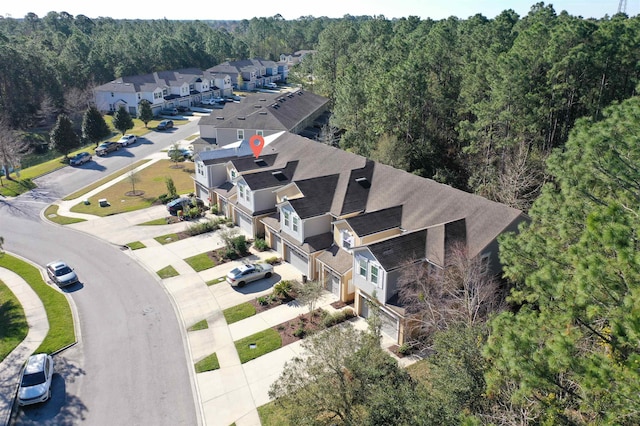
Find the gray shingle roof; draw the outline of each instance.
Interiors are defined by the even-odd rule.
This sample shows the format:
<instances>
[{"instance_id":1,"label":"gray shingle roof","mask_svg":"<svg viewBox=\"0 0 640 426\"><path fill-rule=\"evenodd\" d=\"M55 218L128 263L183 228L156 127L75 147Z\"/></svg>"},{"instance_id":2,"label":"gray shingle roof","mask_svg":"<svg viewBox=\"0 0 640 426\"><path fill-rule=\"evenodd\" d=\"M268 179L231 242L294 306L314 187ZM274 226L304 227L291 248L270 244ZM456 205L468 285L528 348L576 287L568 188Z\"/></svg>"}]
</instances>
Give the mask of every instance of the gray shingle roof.
<instances>
[{"instance_id":1,"label":"gray shingle roof","mask_svg":"<svg viewBox=\"0 0 640 426\"><path fill-rule=\"evenodd\" d=\"M361 237L373 234L387 230L401 227L402 210L402 206L395 206L373 212L366 213L351 217L345 220L357 235Z\"/></svg>"},{"instance_id":2,"label":"gray shingle roof","mask_svg":"<svg viewBox=\"0 0 640 426\"><path fill-rule=\"evenodd\" d=\"M369 249L386 271L390 271L402 266L405 262L426 258L426 246L427 230L421 230L415 232L409 233L368 245Z\"/></svg>"},{"instance_id":3,"label":"gray shingle roof","mask_svg":"<svg viewBox=\"0 0 640 426\"><path fill-rule=\"evenodd\" d=\"M304 219L324 214L330 210L339 176L339 174L332 175L296 181L294 182L305 197L288 200L300 218Z\"/></svg>"},{"instance_id":4,"label":"gray shingle roof","mask_svg":"<svg viewBox=\"0 0 640 426\"><path fill-rule=\"evenodd\" d=\"M243 174L242 177L245 181L251 190L256 190L268 188L273 188L286 185L291 182L298 164L298 161L290 161L284 168L278 169L273 169L252 173Z\"/></svg>"}]
</instances>

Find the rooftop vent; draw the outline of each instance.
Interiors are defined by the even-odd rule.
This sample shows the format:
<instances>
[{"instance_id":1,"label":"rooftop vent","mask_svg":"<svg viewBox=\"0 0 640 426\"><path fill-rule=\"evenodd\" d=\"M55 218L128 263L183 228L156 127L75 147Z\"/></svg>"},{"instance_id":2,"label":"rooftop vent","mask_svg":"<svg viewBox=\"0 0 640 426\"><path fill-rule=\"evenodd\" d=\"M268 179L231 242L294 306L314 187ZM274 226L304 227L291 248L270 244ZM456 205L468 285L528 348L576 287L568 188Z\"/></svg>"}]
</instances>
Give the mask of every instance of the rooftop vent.
<instances>
[{"instance_id":1,"label":"rooftop vent","mask_svg":"<svg viewBox=\"0 0 640 426\"><path fill-rule=\"evenodd\" d=\"M241 116L237 118L239 119L237 120L244 120L247 118L243 116Z\"/></svg>"},{"instance_id":2,"label":"rooftop vent","mask_svg":"<svg viewBox=\"0 0 640 426\"><path fill-rule=\"evenodd\" d=\"M366 189L368 189L371 187L371 183L369 181L366 177L360 177L355 179L355 181L361 186Z\"/></svg>"},{"instance_id":3,"label":"rooftop vent","mask_svg":"<svg viewBox=\"0 0 640 426\"><path fill-rule=\"evenodd\" d=\"M254 108L258 109L263 107L260 105L254 105Z\"/></svg>"},{"instance_id":4,"label":"rooftop vent","mask_svg":"<svg viewBox=\"0 0 640 426\"><path fill-rule=\"evenodd\" d=\"M262 115L267 115L267 112L265 111L260 111L259 114Z\"/></svg>"},{"instance_id":5,"label":"rooftop vent","mask_svg":"<svg viewBox=\"0 0 640 426\"><path fill-rule=\"evenodd\" d=\"M287 179L285 175L280 171L276 171L271 173L278 181L286 181Z\"/></svg>"},{"instance_id":6,"label":"rooftop vent","mask_svg":"<svg viewBox=\"0 0 640 426\"><path fill-rule=\"evenodd\" d=\"M218 116L215 118L218 120L224 120L224 117Z\"/></svg>"},{"instance_id":7,"label":"rooftop vent","mask_svg":"<svg viewBox=\"0 0 640 426\"><path fill-rule=\"evenodd\" d=\"M295 96L292 94L288 94L287 96L288 98L292 98Z\"/></svg>"},{"instance_id":8,"label":"rooftop vent","mask_svg":"<svg viewBox=\"0 0 640 426\"><path fill-rule=\"evenodd\" d=\"M257 159L253 161L255 162L254 163L260 167L266 167L268 164L262 159Z\"/></svg>"}]
</instances>

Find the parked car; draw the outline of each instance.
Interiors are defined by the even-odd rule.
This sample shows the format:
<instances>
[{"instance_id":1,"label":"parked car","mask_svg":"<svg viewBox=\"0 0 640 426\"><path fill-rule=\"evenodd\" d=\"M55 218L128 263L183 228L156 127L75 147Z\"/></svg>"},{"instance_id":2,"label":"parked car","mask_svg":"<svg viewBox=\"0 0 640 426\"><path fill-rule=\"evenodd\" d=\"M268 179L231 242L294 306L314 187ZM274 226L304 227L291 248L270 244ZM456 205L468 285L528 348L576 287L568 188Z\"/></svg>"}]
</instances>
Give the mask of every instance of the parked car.
<instances>
[{"instance_id":1,"label":"parked car","mask_svg":"<svg viewBox=\"0 0 640 426\"><path fill-rule=\"evenodd\" d=\"M234 269L227 274L226 281L233 286L241 287L250 282L253 281L265 278L271 278L273 271L273 266L266 264L259 264L246 264Z\"/></svg>"},{"instance_id":2,"label":"parked car","mask_svg":"<svg viewBox=\"0 0 640 426\"><path fill-rule=\"evenodd\" d=\"M95 149L95 153L99 156L104 156L108 153L115 151L119 149L119 144L115 142L103 142Z\"/></svg>"},{"instance_id":3,"label":"parked car","mask_svg":"<svg viewBox=\"0 0 640 426\"><path fill-rule=\"evenodd\" d=\"M76 274L71 267L68 266L65 262L58 260L50 263L46 265L47 273L50 279L60 287L62 287L74 284L78 282L78 278Z\"/></svg>"},{"instance_id":4,"label":"parked car","mask_svg":"<svg viewBox=\"0 0 640 426\"><path fill-rule=\"evenodd\" d=\"M177 212L186 208L190 208L197 207L203 208L204 204L203 200L197 197L181 197L167 203L167 208L168 212L172 215L177 215Z\"/></svg>"},{"instance_id":5,"label":"parked car","mask_svg":"<svg viewBox=\"0 0 640 426\"><path fill-rule=\"evenodd\" d=\"M80 152L69 160L69 164L72 166L78 166L83 164L89 161L91 161L92 157L92 155L88 152Z\"/></svg>"},{"instance_id":6,"label":"parked car","mask_svg":"<svg viewBox=\"0 0 640 426\"><path fill-rule=\"evenodd\" d=\"M116 142L122 146L127 146L136 142L137 141L137 137L135 135L131 134L125 134Z\"/></svg>"},{"instance_id":7,"label":"parked car","mask_svg":"<svg viewBox=\"0 0 640 426\"><path fill-rule=\"evenodd\" d=\"M214 105L215 103L214 99L212 98L210 99L203 99L201 102L202 105Z\"/></svg>"},{"instance_id":8,"label":"parked car","mask_svg":"<svg viewBox=\"0 0 640 426\"><path fill-rule=\"evenodd\" d=\"M270 82L271 83L266 83L265 86L266 88L273 89L277 89L278 87L276 83Z\"/></svg>"},{"instance_id":9,"label":"parked car","mask_svg":"<svg viewBox=\"0 0 640 426\"><path fill-rule=\"evenodd\" d=\"M193 155L193 151L187 148L185 148L179 147L177 150L182 158L183 159L191 159ZM169 158L173 158L176 151L172 146L167 152Z\"/></svg>"},{"instance_id":10,"label":"parked car","mask_svg":"<svg viewBox=\"0 0 640 426\"><path fill-rule=\"evenodd\" d=\"M179 106L175 108L180 112L186 112L190 111L190 108L186 106Z\"/></svg>"},{"instance_id":11,"label":"parked car","mask_svg":"<svg viewBox=\"0 0 640 426\"><path fill-rule=\"evenodd\" d=\"M51 396L51 385L54 368L53 360L51 356L44 353L30 355L21 374L20 385L18 392L18 405L23 406L47 401Z\"/></svg>"},{"instance_id":12,"label":"parked car","mask_svg":"<svg viewBox=\"0 0 640 426\"><path fill-rule=\"evenodd\" d=\"M160 111L160 115L168 115L173 116L178 115L179 112L177 108L165 108Z\"/></svg>"},{"instance_id":13,"label":"parked car","mask_svg":"<svg viewBox=\"0 0 640 426\"><path fill-rule=\"evenodd\" d=\"M173 128L174 124L172 120L163 120L156 126L157 130L164 130L168 129Z\"/></svg>"}]
</instances>

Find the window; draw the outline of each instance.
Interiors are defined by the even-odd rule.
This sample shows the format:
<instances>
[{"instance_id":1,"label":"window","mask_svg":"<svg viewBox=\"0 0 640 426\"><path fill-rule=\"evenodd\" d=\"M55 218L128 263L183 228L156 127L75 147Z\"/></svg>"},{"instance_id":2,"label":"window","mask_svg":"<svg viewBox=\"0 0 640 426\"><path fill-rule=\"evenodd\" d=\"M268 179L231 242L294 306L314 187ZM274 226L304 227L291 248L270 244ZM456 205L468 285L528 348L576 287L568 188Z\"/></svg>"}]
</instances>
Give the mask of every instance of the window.
<instances>
[{"instance_id":1,"label":"window","mask_svg":"<svg viewBox=\"0 0 640 426\"><path fill-rule=\"evenodd\" d=\"M342 245L344 249L348 249L352 247L353 243L353 237L349 231L343 230L342 233Z\"/></svg>"},{"instance_id":2,"label":"window","mask_svg":"<svg viewBox=\"0 0 640 426\"><path fill-rule=\"evenodd\" d=\"M244 199L244 185L239 184L238 186L239 196L242 199Z\"/></svg>"},{"instance_id":3,"label":"window","mask_svg":"<svg viewBox=\"0 0 640 426\"><path fill-rule=\"evenodd\" d=\"M236 173L235 169L233 169L230 171L230 175L232 180L236 178L237 177L237 173Z\"/></svg>"},{"instance_id":4,"label":"window","mask_svg":"<svg viewBox=\"0 0 640 426\"><path fill-rule=\"evenodd\" d=\"M264 136L264 131L262 130L258 130L257 129L256 134L260 136Z\"/></svg>"},{"instance_id":5,"label":"window","mask_svg":"<svg viewBox=\"0 0 640 426\"><path fill-rule=\"evenodd\" d=\"M378 276L379 272L379 268L375 265L372 264L370 268L370 281L375 284L378 285L379 283Z\"/></svg>"},{"instance_id":6,"label":"window","mask_svg":"<svg viewBox=\"0 0 640 426\"><path fill-rule=\"evenodd\" d=\"M293 219L293 224L292 228L294 232L298 232L298 223L299 219L298 217L294 215L292 219Z\"/></svg>"},{"instance_id":7,"label":"window","mask_svg":"<svg viewBox=\"0 0 640 426\"><path fill-rule=\"evenodd\" d=\"M114 93L112 91L111 93L111 97L114 97Z\"/></svg>"},{"instance_id":8,"label":"window","mask_svg":"<svg viewBox=\"0 0 640 426\"><path fill-rule=\"evenodd\" d=\"M491 253L483 253L481 256L480 263L481 261L480 270L481 274L485 274L489 272L490 257Z\"/></svg>"},{"instance_id":9,"label":"window","mask_svg":"<svg viewBox=\"0 0 640 426\"><path fill-rule=\"evenodd\" d=\"M244 140L244 129L237 129L237 139L240 140Z\"/></svg>"},{"instance_id":10,"label":"window","mask_svg":"<svg viewBox=\"0 0 640 426\"><path fill-rule=\"evenodd\" d=\"M288 228L289 226L290 228L290 214L288 211L284 211L284 226Z\"/></svg>"},{"instance_id":11,"label":"window","mask_svg":"<svg viewBox=\"0 0 640 426\"><path fill-rule=\"evenodd\" d=\"M361 258L358 260L359 266L359 275L366 278L367 274L367 260L363 258Z\"/></svg>"},{"instance_id":12,"label":"window","mask_svg":"<svg viewBox=\"0 0 640 426\"><path fill-rule=\"evenodd\" d=\"M199 176L200 175L204 175L204 164L200 162L199 162L196 163Z\"/></svg>"}]
</instances>

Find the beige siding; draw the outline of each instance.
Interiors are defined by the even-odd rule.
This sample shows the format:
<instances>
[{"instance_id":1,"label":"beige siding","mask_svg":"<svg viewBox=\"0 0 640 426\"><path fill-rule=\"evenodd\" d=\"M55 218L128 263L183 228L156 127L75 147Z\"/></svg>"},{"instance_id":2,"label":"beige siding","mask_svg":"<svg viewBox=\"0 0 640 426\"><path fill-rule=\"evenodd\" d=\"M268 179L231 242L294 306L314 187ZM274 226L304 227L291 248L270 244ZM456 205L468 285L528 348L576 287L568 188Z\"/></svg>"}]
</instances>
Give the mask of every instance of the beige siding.
<instances>
[{"instance_id":1,"label":"beige siding","mask_svg":"<svg viewBox=\"0 0 640 426\"><path fill-rule=\"evenodd\" d=\"M388 230L373 234L365 236L360 239L362 245L366 245L380 240L401 234L400 228L394 228Z\"/></svg>"}]
</instances>

